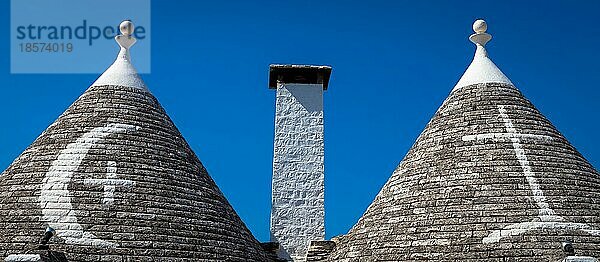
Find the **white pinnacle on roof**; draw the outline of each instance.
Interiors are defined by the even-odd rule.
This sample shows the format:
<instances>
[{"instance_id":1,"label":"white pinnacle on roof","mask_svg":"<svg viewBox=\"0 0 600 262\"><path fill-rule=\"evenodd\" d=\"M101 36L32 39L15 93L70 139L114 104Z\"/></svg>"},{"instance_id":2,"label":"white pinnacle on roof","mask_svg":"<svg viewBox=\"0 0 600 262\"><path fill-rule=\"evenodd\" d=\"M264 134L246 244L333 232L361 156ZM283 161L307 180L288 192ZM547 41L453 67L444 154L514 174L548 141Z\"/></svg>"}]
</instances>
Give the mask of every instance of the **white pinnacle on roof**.
<instances>
[{"instance_id":1,"label":"white pinnacle on roof","mask_svg":"<svg viewBox=\"0 0 600 262\"><path fill-rule=\"evenodd\" d=\"M121 34L116 36L115 39L120 47L120 51L115 61L91 86L114 85L146 89L146 86L133 66L130 61L131 60L129 51L130 47L136 43L136 39L131 35L134 31L134 26L132 22L128 20L124 20L119 26Z\"/></svg>"},{"instance_id":2,"label":"white pinnacle on roof","mask_svg":"<svg viewBox=\"0 0 600 262\"><path fill-rule=\"evenodd\" d=\"M487 42L491 40L492 36L486 33L487 25L484 20L476 20L473 25L473 30L476 32L470 36L468 39L476 45L476 51L472 62L454 88L453 91L469 85L483 83L500 83L513 84L490 59L484 46Z\"/></svg>"}]
</instances>

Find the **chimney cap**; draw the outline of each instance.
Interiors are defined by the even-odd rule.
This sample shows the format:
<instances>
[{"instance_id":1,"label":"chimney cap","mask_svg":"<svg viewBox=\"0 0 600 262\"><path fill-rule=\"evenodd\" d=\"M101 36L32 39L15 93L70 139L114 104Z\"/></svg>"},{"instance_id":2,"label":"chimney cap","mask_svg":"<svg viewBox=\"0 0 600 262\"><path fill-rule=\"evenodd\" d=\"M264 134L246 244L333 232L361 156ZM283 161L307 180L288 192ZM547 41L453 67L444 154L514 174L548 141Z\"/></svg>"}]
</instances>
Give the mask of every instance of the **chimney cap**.
<instances>
[{"instance_id":1,"label":"chimney cap","mask_svg":"<svg viewBox=\"0 0 600 262\"><path fill-rule=\"evenodd\" d=\"M332 68L331 66L303 65L281 64L271 64L269 72L269 89L277 89L277 82L287 83L310 84L322 84L324 90L327 90Z\"/></svg>"}]
</instances>

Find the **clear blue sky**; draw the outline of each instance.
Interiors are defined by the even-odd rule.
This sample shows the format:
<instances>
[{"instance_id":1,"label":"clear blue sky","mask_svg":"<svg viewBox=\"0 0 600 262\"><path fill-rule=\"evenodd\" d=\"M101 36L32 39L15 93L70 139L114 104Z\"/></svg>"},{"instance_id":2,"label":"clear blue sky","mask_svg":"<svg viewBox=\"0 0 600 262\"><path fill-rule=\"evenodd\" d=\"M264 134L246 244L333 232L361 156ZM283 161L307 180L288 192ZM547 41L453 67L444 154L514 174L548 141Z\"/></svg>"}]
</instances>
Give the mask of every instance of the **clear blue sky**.
<instances>
[{"instance_id":1,"label":"clear blue sky","mask_svg":"<svg viewBox=\"0 0 600 262\"><path fill-rule=\"evenodd\" d=\"M329 89L325 94L326 229L328 237L346 233L362 214L470 63L475 48L466 38L472 33L471 24L477 18L485 18L494 39L487 45L490 56L504 72L594 166L600 166L600 142L598 138L600 90L600 25L600 2L594 1L238 1L177 1L155 0L152 4L152 74L142 76L239 214L259 240L267 242L269 234L270 189L275 93L267 88L268 68L269 63L324 64L334 66ZM9 75L9 0L0 2L0 35L4 35L0 45L0 169L4 169L99 76L90 74L54 75ZM113 58L117 49L105 55Z\"/></svg>"}]
</instances>

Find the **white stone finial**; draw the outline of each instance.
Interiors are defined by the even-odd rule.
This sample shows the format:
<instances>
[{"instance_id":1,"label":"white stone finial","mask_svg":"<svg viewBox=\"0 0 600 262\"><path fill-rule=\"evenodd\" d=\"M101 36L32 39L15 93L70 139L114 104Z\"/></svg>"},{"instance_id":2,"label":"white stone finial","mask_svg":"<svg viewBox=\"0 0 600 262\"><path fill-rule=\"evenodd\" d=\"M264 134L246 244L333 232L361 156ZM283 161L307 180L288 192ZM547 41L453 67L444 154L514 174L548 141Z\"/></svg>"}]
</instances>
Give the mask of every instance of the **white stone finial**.
<instances>
[{"instance_id":1,"label":"white stone finial","mask_svg":"<svg viewBox=\"0 0 600 262\"><path fill-rule=\"evenodd\" d=\"M473 34L469 37L470 41L477 45L485 46L486 43L490 41L492 37L490 34L486 33L487 29L487 24L485 20L479 19L474 22L472 27L475 33L476 34Z\"/></svg>"},{"instance_id":2,"label":"white stone finial","mask_svg":"<svg viewBox=\"0 0 600 262\"><path fill-rule=\"evenodd\" d=\"M129 20L124 20L119 26L119 27L121 34L116 36L115 39L120 46L126 49L128 49L136 43L136 40L132 35L134 31L134 27L133 23Z\"/></svg>"},{"instance_id":3,"label":"white stone finial","mask_svg":"<svg viewBox=\"0 0 600 262\"><path fill-rule=\"evenodd\" d=\"M454 87L453 91L458 90L465 86L482 83L504 83L512 85L512 83L490 59L485 48L485 44L491 40L492 36L486 32L487 30L487 24L483 19L479 19L474 22L472 27L475 32L468 39L476 45L476 51L473 60L459 81Z\"/></svg>"},{"instance_id":4,"label":"white stone finial","mask_svg":"<svg viewBox=\"0 0 600 262\"><path fill-rule=\"evenodd\" d=\"M115 36L116 41L120 47L120 50L114 63L96 80L92 86L111 85L125 86L146 89L146 86L131 63L130 50L129 50L137 41L135 37L133 37L134 29L133 23L129 20L125 20L119 24L120 35Z\"/></svg>"}]
</instances>

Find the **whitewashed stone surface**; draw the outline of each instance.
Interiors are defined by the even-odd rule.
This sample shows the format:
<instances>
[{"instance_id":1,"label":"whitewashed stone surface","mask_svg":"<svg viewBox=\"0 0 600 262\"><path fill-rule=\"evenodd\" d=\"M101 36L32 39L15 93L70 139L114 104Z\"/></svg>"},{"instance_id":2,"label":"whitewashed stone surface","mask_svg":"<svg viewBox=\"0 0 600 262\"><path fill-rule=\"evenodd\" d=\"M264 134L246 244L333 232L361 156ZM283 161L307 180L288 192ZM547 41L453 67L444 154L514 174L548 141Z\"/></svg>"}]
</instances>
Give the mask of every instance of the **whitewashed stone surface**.
<instances>
[{"instance_id":1,"label":"whitewashed stone surface","mask_svg":"<svg viewBox=\"0 0 600 262\"><path fill-rule=\"evenodd\" d=\"M295 261L304 261L311 240L323 240L325 235L324 222L324 153L323 120L323 86L319 84L278 84L276 102L275 130L272 189L271 240L280 243L282 247L280 256L291 258Z\"/></svg>"},{"instance_id":2,"label":"whitewashed stone surface","mask_svg":"<svg viewBox=\"0 0 600 262\"><path fill-rule=\"evenodd\" d=\"M9 262L33 262L42 261L42 259L39 254L21 254L17 255L10 255L7 257L6 257L4 261Z\"/></svg>"}]
</instances>

